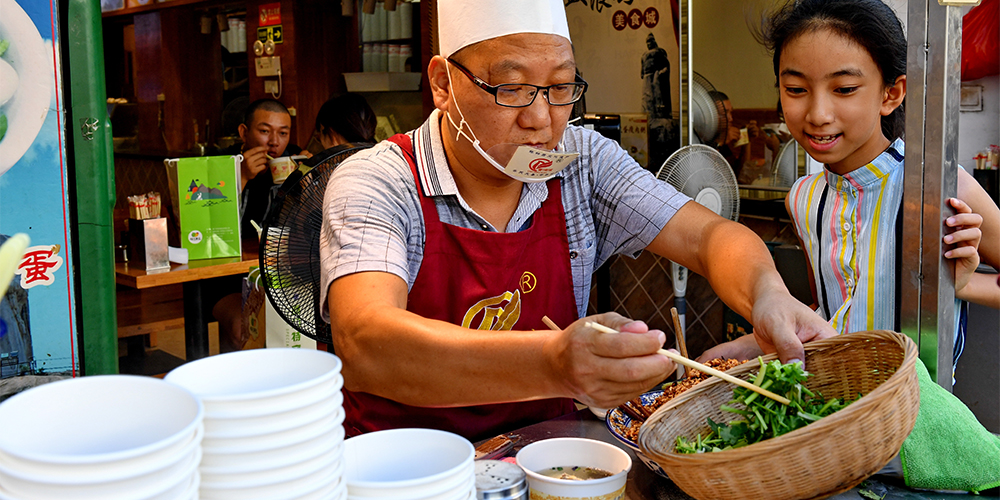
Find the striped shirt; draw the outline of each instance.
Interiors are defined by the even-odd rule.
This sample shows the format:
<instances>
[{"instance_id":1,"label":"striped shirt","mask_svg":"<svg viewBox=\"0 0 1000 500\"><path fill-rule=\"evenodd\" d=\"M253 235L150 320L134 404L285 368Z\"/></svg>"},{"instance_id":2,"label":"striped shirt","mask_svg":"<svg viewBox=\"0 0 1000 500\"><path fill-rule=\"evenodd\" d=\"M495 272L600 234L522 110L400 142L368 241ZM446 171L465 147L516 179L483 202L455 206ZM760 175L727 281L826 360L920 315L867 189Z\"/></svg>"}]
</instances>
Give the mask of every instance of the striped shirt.
<instances>
[{"instance_id":1,"label":"striped shirt","mask_svg":"<svg viewBox=\"0 0 1000 500\"><path fill-rule=\"evenodd\" d=\"M816 286L818 313L830 322L833 328L841 333L878 329L900 331L898 290L902 257L900 253L901 228L900 213L904 184L904 141L897 138L888 148L870 163L842 176L828 170L798 179L791 188L788 196L790 213L809 260ZM960 355L962 338L956 327L955 352ZM956 314L957 323L961 314Z\"/></svg>"},{"instance_id":2,"label":"striped shirt","mask_svg":"<svg viewBox=\"0 0 1000 500\"><path fill-rule=\"evenodd\" d=\"M576 126L568 126L559 149L581 155L557 175L561 182L576 306L581 317L585 316L590 294L592 273L614 254L637 255L649 245L675 213L690 199L642 168L616 143L595 132ZM328 319L326 297L330 283L342 276L365 271L378 271L396 274L411 288L422 263L425 230L418 190L403 152L395 143L383 141L372 148L355 154L334 171L325 191L323 221L320 238L321 272L321 301L324 318ZM472 209L461 196L449 167L441 137L440 114L436 109L421 127L408 133L412 139L417 168L424 194L434 198L441 222L469 229L497 231L492 225ZM524 183L517 209L504 231L514 232L529 228L534 213L548 196L547 183Z\"/></svg>"}]
</instances>

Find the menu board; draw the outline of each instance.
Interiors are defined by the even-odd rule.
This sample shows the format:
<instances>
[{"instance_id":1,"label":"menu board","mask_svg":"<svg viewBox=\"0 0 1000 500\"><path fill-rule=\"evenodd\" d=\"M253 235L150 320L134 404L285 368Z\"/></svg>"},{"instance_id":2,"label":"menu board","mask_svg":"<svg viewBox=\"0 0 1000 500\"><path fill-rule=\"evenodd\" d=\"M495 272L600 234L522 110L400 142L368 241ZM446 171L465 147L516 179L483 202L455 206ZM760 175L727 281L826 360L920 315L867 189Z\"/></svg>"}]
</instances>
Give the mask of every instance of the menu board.
<instances>
[{"instance_id":1,"label":"menu board","mask_svg":"<svg viewBox=\"0 0 1000 500\"><path fill-rule=\"evenodd\" d=\"M63 101L56 14L59 10L56 0L0 0L0 155L0 242L17 233L28 234L31 242L11 285L0 301L0 377L51 374L76 375L79 365L75 324L69 191L62 106Z\"/></svg>"}]
</instances>

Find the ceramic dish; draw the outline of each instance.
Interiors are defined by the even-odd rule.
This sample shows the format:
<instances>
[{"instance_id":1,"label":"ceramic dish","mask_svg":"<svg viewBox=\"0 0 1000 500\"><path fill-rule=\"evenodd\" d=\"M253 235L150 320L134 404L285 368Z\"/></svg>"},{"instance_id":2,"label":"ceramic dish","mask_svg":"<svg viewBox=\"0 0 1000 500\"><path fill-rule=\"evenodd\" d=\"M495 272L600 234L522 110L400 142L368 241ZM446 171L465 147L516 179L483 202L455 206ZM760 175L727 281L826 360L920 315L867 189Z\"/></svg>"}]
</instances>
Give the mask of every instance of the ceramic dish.
<instances>
[{"instance_id":1,"label":"ceramic dish","mask_svg":"<svg viewBox=\"0 0 1000 500\"><path fill-rule=\"evenodd\" d=\"M644 464L657 474L665 478L668 476L660 467L657 463L642 453L636 442L626 437L618 430L628 428L632 423L632 419L624 412L620 408L616 407L608 411L605 420L606 426L611 434L622 443L629 447ZM663 394L664 390L660 389L641 394L640 399L645 406L651 404Z\"/></svg>"}]
</instances>

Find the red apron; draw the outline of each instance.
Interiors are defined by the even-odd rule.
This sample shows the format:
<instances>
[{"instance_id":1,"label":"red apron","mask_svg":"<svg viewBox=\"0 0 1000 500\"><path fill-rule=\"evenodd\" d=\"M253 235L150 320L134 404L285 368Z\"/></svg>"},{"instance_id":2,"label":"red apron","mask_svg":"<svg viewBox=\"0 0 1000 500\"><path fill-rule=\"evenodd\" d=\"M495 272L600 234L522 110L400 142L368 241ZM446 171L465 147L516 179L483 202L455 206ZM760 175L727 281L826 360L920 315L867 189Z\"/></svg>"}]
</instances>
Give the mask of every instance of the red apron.
<instances>
[{"instance_id":1,"label":"red apron","mask_svg":"<svg viewBox=\"0 0 1000 500\"><path fill-rule=\"evenodd\" d=\"M560 182L558 178L548 181L549 196L536 211L530 228L516 233L500 233L474 230L441 223L433 200L422 193L410 136L399 134L389 139L402 148L413 173L420 197L426 232L423 261L407 300L407 310L424 317L482 330L547 330L541 319L545 314L563 328L577 319ZM572 412L575 408L571 399L563 398L451 408L414 407L364 392L352 392L344 389L345 429L349 436L384 429L407 427L433 428L450 431L476 441Z\"/></svg>"}]
</instances>

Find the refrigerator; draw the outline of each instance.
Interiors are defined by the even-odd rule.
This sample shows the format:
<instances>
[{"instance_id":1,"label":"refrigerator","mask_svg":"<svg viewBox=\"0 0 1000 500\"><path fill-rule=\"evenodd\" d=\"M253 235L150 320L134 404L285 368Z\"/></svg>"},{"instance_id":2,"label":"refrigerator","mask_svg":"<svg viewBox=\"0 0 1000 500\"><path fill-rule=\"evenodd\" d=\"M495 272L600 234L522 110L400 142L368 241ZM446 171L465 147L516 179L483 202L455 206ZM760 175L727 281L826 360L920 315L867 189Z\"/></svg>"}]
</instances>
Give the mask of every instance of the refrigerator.
<instances>
[{"instance_id":1,"label":"refrigerator","mask_svg":"<svg viewBox=\"0 0 1000 500\"><path fill-rule=\"evenodd\" d=\"M100 8L96 2L56 0L0 0L0 183L0 242L21 232L32 240L0 305L0 378L52 376L60 377L117 372L117 343L114 296L115 292L111 210L114 198L110 127L105 100Z\"/></svg>"}]
</instances>

